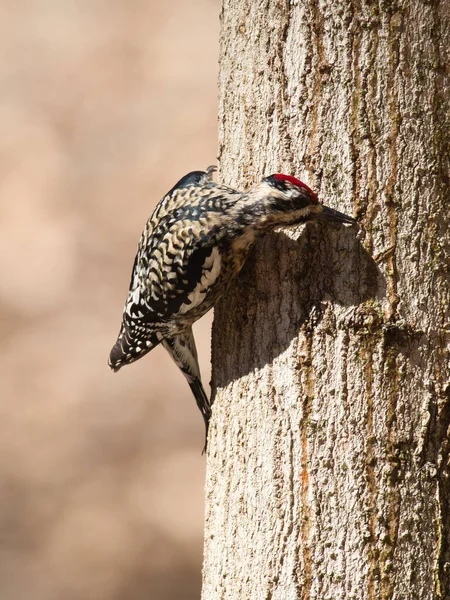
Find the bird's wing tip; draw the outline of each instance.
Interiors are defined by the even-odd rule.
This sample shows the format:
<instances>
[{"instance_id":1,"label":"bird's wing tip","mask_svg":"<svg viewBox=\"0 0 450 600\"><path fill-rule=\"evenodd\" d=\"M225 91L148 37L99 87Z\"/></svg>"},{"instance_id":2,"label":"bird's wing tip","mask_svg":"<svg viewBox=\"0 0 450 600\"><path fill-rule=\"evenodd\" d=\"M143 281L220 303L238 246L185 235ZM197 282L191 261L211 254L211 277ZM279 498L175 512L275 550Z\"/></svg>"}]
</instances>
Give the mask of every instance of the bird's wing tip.
<instances>
[{"instance_id":1,"label":"bird's wing tip","mask_svg":"<svg viewBox=\"0 0 450 600\"><path fill-rule=\"evenodd\" d=\"M113 363L110 357L108 360L108 365L110 369L114 372L118 372L120 369L122 365L121 364Z\"/></svg>"}]
</instances>

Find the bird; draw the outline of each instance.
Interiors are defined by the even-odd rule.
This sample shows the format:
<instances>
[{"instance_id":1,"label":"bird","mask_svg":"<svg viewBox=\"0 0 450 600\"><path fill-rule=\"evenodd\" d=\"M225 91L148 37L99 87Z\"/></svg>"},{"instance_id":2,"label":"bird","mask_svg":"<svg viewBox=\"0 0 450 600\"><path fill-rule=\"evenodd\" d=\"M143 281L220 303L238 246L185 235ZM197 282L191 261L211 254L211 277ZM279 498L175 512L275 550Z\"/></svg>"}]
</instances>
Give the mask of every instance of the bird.
<instances>
[{"instance_id":1,"label":"bird","mask_svg":"<svg viewBox=\"0 0 450 600\"><path fill-rule=\"evenodd\" d=\"M140 239L132 271L130 284L117 340L110 353L108 364L114 372L139 359L160 344L166 349L187 380L203 418L205 427L205 453L208 439L208 428L211 415L211 402L202 385L197 353L192 327L193 323L211 309L223 295L244 264L251 248L258 237L280 226L291 226L312 221L324 221L354 225L355 219L320 203L317 194L303 182L291 175L272 174L244 192L213 181L214 165L203 171L193 171L181 178L159 202L147 222Z\"/></svg>"}]
</instances>

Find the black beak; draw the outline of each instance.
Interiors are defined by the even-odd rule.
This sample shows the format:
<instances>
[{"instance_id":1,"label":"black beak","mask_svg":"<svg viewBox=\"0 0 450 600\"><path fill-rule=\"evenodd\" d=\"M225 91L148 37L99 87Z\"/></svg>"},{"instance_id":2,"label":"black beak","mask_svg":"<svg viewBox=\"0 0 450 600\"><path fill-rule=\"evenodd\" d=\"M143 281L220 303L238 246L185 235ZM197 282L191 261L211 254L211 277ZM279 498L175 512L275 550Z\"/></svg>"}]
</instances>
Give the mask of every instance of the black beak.
<instances>
[{"instance_id":1,"label":"black beak","mask_svg":"<svg viewBox=\"0 0 450 600\"><path fill-rule=\"evenodd\" d=\"M346 224L353 225L357 224L357 221L353 218L346 215L338 211L323 205L321 205L322 210L312 215L313 220L325 221L329 222L342 223Z\"/></svg>"}]
</instances>

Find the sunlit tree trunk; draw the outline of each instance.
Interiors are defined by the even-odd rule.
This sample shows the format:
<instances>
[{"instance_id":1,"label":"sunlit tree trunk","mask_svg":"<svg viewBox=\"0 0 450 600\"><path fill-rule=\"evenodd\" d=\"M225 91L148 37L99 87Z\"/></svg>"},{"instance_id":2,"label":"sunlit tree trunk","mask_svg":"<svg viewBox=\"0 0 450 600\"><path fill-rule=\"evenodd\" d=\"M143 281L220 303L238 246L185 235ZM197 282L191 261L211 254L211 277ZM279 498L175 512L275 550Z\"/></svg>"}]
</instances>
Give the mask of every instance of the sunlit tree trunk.
<instances>
[{"instance_id":1,"label":"sunlit tree trunk","mask_svg":"<svg viewBox=\"0 0 450 600\"><path fill-rule=\"evenodd\" d=\"M450 240L449 232L450 40L450 1L401 0L397 1L331 0L311 1L223 0L220 69L220 180L242 189L270 173L291 173L311 185L327 205L357 216L361 230L320 224L279 231L258 243L239 279L216 310L213 332L213 386L216 392L207 462L205 550L203 600L308 600L367 599L426 600L450 598L450 493L449 472L450 378L449 368Z\"/></svg>"}]
</instances>

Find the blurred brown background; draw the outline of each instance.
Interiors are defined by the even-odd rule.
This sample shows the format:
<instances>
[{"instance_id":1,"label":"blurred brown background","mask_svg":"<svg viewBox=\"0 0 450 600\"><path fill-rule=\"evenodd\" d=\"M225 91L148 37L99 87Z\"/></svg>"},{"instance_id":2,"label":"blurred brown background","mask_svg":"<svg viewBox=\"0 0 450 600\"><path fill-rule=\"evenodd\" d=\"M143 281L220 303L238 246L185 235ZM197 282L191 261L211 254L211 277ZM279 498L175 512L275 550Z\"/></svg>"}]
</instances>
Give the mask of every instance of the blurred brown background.
<instances>
[{"instance_id":1,"label":"blurred brown background","mask_svg":"<svg viewBox=\"0 0 450 600\"><path fill-rule=\"evenodd\" d=\"M216 162L216 88L219 0L0 0L0 6L0 367L1 398L0 445L0 600L122 600L199 598L202 547L204 458L200 454L203 442L203 423L187 384L161 348L114 376L107 367L107 357L118 331L139 233L156 202L184 173ZM198 323L196 330L204 382L209 382L209 318Z\"/></svg>"}]
</instances>

